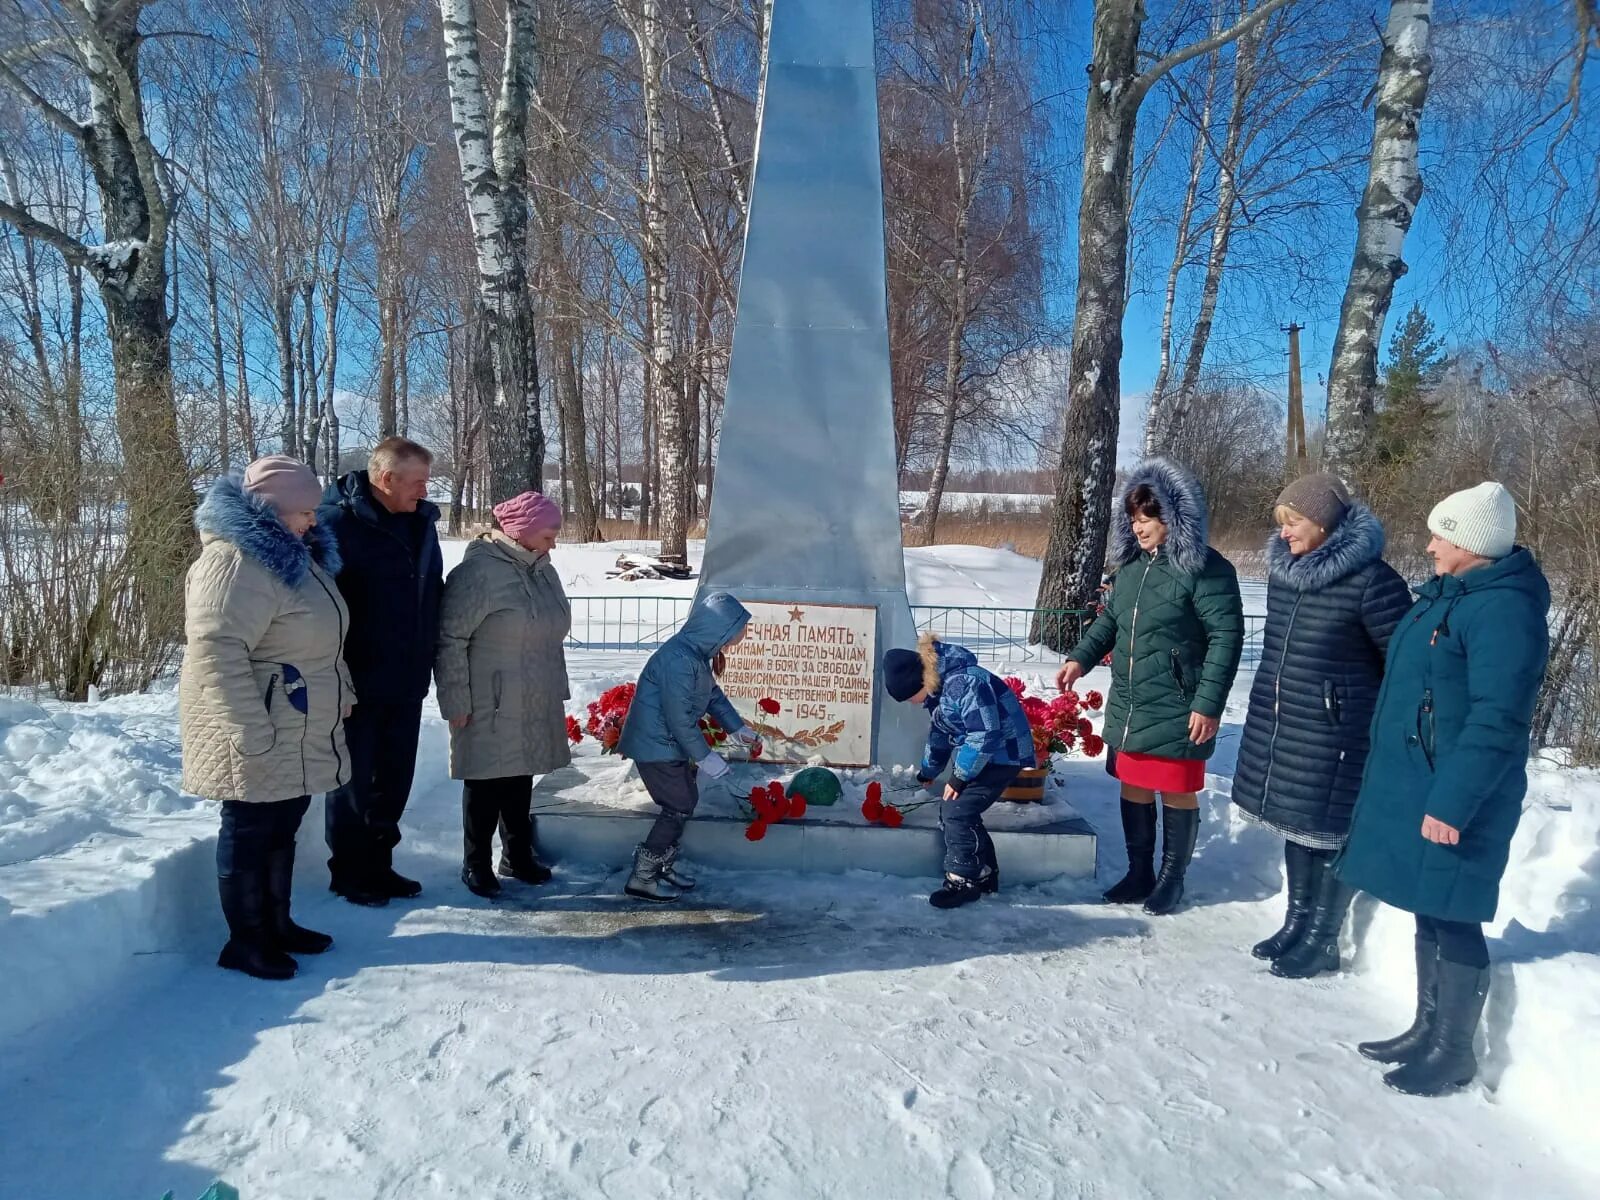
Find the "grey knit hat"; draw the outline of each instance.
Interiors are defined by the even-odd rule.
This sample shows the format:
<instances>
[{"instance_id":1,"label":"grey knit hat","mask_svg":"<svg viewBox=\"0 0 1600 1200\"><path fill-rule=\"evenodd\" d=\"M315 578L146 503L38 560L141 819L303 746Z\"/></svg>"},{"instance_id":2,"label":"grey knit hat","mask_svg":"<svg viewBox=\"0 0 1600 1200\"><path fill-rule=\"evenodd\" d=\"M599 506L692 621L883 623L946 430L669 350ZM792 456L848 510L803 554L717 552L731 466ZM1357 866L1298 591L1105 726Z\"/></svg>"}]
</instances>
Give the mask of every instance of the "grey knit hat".
<instances>
[{"instance_id":1,"label":"grey knit hat","mask_svg":"<svg viewBox=\"0 0 1600 1200\"><path fill-rule=\"evenodd\" d=\"M1297 478L1283 490L1276 502L1277 506L1288 507L1313 521L1325 531L1331 531L1342 521L1351 503L1350 493L1342 481L1331 473L1317 473Z\"/></svg>"}]
</instances>

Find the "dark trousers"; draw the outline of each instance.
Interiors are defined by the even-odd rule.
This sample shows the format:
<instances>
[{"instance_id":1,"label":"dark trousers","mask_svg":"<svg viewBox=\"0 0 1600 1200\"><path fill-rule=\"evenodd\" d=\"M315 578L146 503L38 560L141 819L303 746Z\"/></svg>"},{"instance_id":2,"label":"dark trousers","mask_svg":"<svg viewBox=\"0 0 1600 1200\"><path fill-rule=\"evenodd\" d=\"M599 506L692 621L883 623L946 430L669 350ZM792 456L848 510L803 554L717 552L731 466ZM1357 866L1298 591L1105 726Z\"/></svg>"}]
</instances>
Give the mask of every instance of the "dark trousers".
<instances>
[{"instance_id":1,"label":"dark trousers","mask_svg":"<svg viewBox=\"0 0 1600 1200\"><path fill-rule=\"evenodd\" d=\"M347 785L327 794L325 801L326 840L331 854L329 865L334 880L359 879L379 873L391 867L393 849L401 839L399 826L412 786L420 728L422 701L395 704L359 702L344 726L351 763L351 779Z\"/></svg>"},{"instance_id":2,"label":"dark trousers","mask_svg":"<svg viewBox=\"0 0 1600 1200\"><path fill-rule=\"evenodd\" d=\"M643 845L654 855L664 854L678 844L687 823L698 803L697 767L687 760L672 762L638 762L636 767L648 793L661 810Z\"/></svg>"},{"instance_id":3,"label":"dark trousers","mask_svg":"<svg viewBox=\"0 0 1600 1200\"><path fill-rule=\"evenodd\" d=\"M1481 923L1461 922L1426 917L1418 914L1416 920L1418 938L1437 943L1441 960L1481 969L1490 965L1486 941Z\"/></svg>"},{"instance_id":4,"label":"dark trousers","mask_svg":"<svg viewBox=\"0 0 1600 1200\"><path fill-rule=\"evenodd\" d=\"M501 836L503 859L510 864L526 864L534 859L534 823L531 813L532 775L517 776L465 781L463 789L463 852L465 865L478 867L487 872L491 870L493 836L498 824Z\"/></svg>"},{"instance_id":5,"label":"dark trousers","mask_svg":"<svg viewBox=\"0 0 1600 1200\"><path fill-rule=\"evenodd\" d=\"M990 764L966 785L955 800L940 801L939 815L945 844L945 873L976 881L985 870L996 870L998 866L994 845L981 816L999 799L1000 795L1016 778L1021 768L1014 765Z\"/></svg>"},{"instance_id":6,"label":"dark trousers","mask_svg":"<svg viewBox=\"0 0 1600 1200\"><path fill-rule=\"evenodd\" d=\"M222 802L221 824L217 847L217 869L219 878L227 879L237 874L265 870L272 852L293 846L300 823L309 806L309 795L267 803L228 800Z\"/></svg>"}]
</instances>

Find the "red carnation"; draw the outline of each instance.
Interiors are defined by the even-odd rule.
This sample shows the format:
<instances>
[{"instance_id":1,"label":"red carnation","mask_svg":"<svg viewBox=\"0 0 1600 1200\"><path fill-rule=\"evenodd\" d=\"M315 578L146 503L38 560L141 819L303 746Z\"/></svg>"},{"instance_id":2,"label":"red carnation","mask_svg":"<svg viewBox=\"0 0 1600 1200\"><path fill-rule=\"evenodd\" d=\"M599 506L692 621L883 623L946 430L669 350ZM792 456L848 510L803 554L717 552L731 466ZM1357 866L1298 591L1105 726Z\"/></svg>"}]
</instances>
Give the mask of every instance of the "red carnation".
<instances>
[{"instance_id":1,"label":"red carnation","mask_svg":"<svg viewBox=\"0 0 1600 1200\"><path fill-rule=\"evenodd\" d=\"M766 790L768 795L772 800L781 804L785 799L785 790L781 781L773 780L767 785Z\"/></svg>"},{"instance_id":2,"label":"red carnation","mask_svg":"<svg viewBox=\"0 0 1600 1200\"><path fill-rule=\"evenodd\" d=\"M747 827L745 833L746 839L753 842L760 841L766 836L768 825L765 821L758 819L751 822Z\"/></svg>"},{"instance_id":3,"label":"red carnation","mask_svg":"<svg viewBox=\"0 0 1600 1200\"><path fill-rule=\"evenodd\" d=\"M877 781L872 781L867 785L866 792L866 798L869 803L877 804L881 804L882 794L882 785Z\"/></svg>"},{"instance_id":4,"label":"red carnation","mask_svg":"<svg viewBox=\"0 0 1600 1200\"><path fill-rule=\"evenodd\" d=\"M1078 733L1083 736L1087 736L1093 733L1093 726L1091 722L1088 718L1081 718L1077 721L1076 728Z\"/></svg>"},{"instance_id":5,"label":"red carnation","mask_svg":"<svg viewBox=\"0 0 1600 1200\"><path fill-rule=\"evenodd\" d=\"M869 823L876 823L882 818L884 809L880 801L870 796L862 805L862 813Z\"/></svg>"},{"instance_id":6,"label":"red carnation","mask_svg":"<svg viewBox=\"0 0 1600 1200\"><path fill-rule=\"evenodd\" d=\"M1097 691L1090 691L1084 698L1084 702L1088 708L1094 711L1100 710L1104 702L1102 694Z\"/></svg>"},{"instance_id":7,"label":"red carnation","mask_svg":"<svg viewBox=\"0 0 1600 1200\"><path fill-rule=\"evenodd\" d=\"M881 815L881 823L890 828L897 828L902 825L904 814L897 808L891 805L883 807Z\"/></svg>"},{"instance_id":8,"label":"red carnation","mask_svg":"<svg viewBox=\"0 0 1600 1200\"><path fill-rule=\"evenodd\" d=\"M763 698L758 701L758 708L764 713L768 715L777 715L781 710L781 705L776 700L769 698Z\"/></svg>"},{"instance_id":9,"label":"red carnation","mask_svg":"<svg viewBox=\"0 0 1600 1200\"><path fill-rule=\"evenodd\" d=\"M1003 679L1004 684L1019 698L1025 694L1026 687L1023 681L1017 677L1008 676Z\"/></svg>"},{"instance_id":10,"label":"red carnation","mask_svg":"<svg viewBox=\"0 0 1600 1200\"><path fill-rule=\"evenodd\" d=\"M788 803L787 816L792 819L801 819L806 815L807 805L805 798L799 795L790 796Z\"/></svg>"},{"instance_id":11,"label":"red carnation","mask_svg":"<svg viewBox=\"0 0 1600 1200\"><path fill-rule=\"evenodd\" d=\"M759 759L763 751L763 747L761 742L758 741L750 747L749 753L750 759Z\"/></svg>"},{"instance_id":12,"label":"red carnation","mask_svg":"<svg viewBox=\"0 0 1600 1200\"><path fill-rule=\"evenodd\" d=\"M1102 738L1096 735L1089 734L1084 736L1082 743L1082 750L1088 757L1098 757L1104 749L1105 744Z\"/></svg>"}]
</instances>

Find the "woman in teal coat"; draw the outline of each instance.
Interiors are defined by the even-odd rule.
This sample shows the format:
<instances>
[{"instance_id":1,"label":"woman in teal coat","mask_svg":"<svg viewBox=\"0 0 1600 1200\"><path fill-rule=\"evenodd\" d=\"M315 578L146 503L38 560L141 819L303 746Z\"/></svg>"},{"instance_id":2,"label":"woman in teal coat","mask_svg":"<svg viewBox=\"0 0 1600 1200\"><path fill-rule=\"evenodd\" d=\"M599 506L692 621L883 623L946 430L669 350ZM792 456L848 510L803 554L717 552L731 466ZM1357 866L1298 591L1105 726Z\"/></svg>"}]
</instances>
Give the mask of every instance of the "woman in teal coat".
<instances>
[{"instance_id":1,"label":"woman in teal coat","mask_svg":"<svg viewBox=\"0 0 1600 1200\"><path fill-rule=\"evenodd\" d=\"M1242 651L1243 624L1241 598L1234 566L1208 544L1208 515L1202 489L1190 473L1166 459L1152 458L1133 470L1115 513L1111 554L1118 570L1104 608L1057 674L1058 687L1065 689L1111 653L1113 674L1103 731L1122 789L1121 815L1129 861L1128 874L1103 895L1110 904L1144 901L1146 913L1167 914L1179 905L1199 826L1198 797ZM1157 793L1161 796L1163 843L1160 875L1153 868Z\"/></svg>"},{"instance_id":2,"label":"woman in teal coat","mask_svg":"<svg viewBox=\"0 0 1600 1200\"><path fill-rule=\"evenodd\" d=\"M1496 914L1499 883L1521 813L1532 715L1548 655L1549 586L1529 551L1515 546L1516 514L1513 499L1499 483L1485 483L1445 498L1428 517L1436 576L1419 590L1417 602L1393 633L1371 733L1371 749L1338 874L1348 884L1416 915L1417 1009L1414 1025L1396 1038L1360 1044L1364 1056L1400 1065L1384 1077L1389 1086L1411 1094L1436 1095L1468 1083L1477 1073L1472 1044L1489 986L1488 953L1481 925Z\"/></svg>"}]
</instances>

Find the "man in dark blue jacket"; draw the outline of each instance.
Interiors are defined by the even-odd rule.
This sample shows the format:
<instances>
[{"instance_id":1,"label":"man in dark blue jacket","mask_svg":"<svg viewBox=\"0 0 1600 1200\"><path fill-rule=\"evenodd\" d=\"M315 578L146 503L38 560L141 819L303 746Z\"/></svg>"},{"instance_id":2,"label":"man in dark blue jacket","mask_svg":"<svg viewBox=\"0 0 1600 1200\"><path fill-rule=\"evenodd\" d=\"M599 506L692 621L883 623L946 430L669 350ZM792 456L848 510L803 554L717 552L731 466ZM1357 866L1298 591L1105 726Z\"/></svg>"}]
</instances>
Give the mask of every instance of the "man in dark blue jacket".
<instances>
[{"instance_id":1,"label":"man in dark blue jacket","mask_svg":"<svg viewBox=\"0 0 1600 1200\"><path fill-rule=\"evenodd\" d=\"M444 568L436 528L440 510L426 499L433 454L405 438L389 437L374 447L367 471L350 472L328 487L317 519L335 535L344 565L337 582L349 609L351 626L345 641L345 656L353 678L358 703L344 727L352 761L351 782L326 797L326 838L330 851L331 889L354 903L373 906L420 894L420 884L393 871L392 854L400 839L399 824L412 784L423 703L429 688L437 636Z\"/></svg>"}]
</instances>

